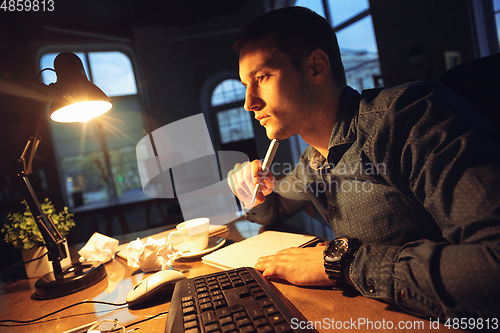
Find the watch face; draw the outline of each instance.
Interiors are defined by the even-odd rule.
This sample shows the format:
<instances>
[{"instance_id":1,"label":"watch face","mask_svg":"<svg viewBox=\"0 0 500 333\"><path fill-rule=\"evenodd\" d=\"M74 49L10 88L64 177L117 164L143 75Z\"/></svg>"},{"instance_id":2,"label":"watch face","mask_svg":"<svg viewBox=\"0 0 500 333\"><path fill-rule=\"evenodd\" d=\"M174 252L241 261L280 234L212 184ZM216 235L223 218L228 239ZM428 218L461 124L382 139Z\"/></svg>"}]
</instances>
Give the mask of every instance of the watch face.
<instances>
[{"instance_id":1,"label":"watch face","mask_svg":"<svg viewBox=\"0 0 500 333\"><path fill-rule=\"evenodd\" d=\"M348 243L347 239L343 238L339 238L330 243L325 253L324 260L330 262L334 262L339 261L342 257L348 250Z\"/></svg>"}]
</instances>

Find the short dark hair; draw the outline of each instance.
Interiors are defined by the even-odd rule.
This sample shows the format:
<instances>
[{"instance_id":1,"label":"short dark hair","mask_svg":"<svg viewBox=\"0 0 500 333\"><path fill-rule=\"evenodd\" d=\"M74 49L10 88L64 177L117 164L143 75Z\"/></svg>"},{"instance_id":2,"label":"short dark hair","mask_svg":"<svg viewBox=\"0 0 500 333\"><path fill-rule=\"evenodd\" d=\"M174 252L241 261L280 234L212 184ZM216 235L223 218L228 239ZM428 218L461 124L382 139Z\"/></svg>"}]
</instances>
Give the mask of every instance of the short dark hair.
<instances>
[{"instance_id":1,"label":"short dark hair","mask_svg":"<svg viewBox=\"0 0 500 333\"><path fill-rule=\"evenodd\" d=\"M252 41L262 40L268 37L277 49L287 54L291 59L293 66L299 70L301 67L303 58L307 56L316 49L322 49L328 56L334 79L338 87L344 87L346 83L345 71L341 59L340 52L336 36L332 27L324 18L307 8L301 7L286 7L281 9L271 11L258 17L243 29L237 38L233 46L234 50L239 53L245 44Z\"/></svg>"}]
</instances>

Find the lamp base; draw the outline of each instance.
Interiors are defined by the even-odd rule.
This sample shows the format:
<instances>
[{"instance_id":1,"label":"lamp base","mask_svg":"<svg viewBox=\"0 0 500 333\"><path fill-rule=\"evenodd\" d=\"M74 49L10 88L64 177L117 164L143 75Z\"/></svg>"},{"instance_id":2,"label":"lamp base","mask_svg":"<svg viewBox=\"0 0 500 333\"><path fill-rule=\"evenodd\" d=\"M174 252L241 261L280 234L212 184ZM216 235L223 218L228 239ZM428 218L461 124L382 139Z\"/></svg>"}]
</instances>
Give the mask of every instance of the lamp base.
<instances>
[{"instance_id":1,"label":"lamp base","mask_svg":"<svg viewBox=\"0 0 500 333\"><path fill-rule=\"evenodd\" d=\"M48 299L60 297L80 291L96 284L102 280L108 275L103 264L96 262L91 263L75 263L71 266L63 268L63 278L56 279L53 272L48 273L35 282L35 292L38 299Z\"/></svg>"}]
</instances>

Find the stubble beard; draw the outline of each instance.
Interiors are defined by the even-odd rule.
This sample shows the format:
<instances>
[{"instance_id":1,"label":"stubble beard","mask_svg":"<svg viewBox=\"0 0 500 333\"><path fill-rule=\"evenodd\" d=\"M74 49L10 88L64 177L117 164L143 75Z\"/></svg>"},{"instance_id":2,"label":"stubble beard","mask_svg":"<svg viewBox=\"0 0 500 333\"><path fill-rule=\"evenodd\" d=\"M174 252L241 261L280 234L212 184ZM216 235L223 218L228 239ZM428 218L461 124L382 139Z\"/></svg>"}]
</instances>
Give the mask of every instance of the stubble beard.
<instances>
[{"instance_id":1,"label":"stubble beard","mask_svg":"<svg viewBox=\"0 0 500 333\"><path fill-rule=\"evenodd\" d=\"M296 108L295 112L288 113L285 111L276 110L275 114L281 114L283 118L275 118L275 126L272 132L270 128L266 128L266 133L269 139L284 140L302 132L304 128L311 118L313 108L318 104L312 89L306 83L303 72L301 69L299 83L296 90L292 95L294 98L288 101L292 108Z\"/></svg>"}]
</instances>

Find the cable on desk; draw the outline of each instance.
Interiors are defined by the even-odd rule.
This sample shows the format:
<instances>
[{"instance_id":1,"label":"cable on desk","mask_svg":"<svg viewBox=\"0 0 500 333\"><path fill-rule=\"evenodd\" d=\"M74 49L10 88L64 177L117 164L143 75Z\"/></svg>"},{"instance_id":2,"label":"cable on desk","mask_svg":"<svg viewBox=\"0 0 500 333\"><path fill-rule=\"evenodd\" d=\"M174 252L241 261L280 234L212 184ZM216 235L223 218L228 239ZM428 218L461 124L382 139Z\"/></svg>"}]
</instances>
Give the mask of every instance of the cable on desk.
<instances>
[{"instance_id":1,"label":"cable on desk","mask_svg":"<svg viewBox=\"0 0 500 333\"><path fill-rule=\"evenodd\" d=\"M65 307L45 315L35 319L23 321L21 320L16 320L10 319L0 320L0 326L11 326L13 325L9 325L1 324L5 322L10 322L22 324L27 324L36 322L50 316L78 305L85 304L101 304L115 306L123 306L128 304L126 302L122 303L113 303L109 302L101 301L86 300L86 301L79 302Z\"/></svg>"},{"instance_id":2,"label":"cable on desk","mask_svg":"<svg viewBox=\"0 0 500 333\"><path fill-rule=\"evenodd\" d=\"M18 263L6 268L2 270L2 273L4 273L11 270L31 262L36 261L41 259L48 254L48 252L47 250L44 254L36 258L29 260L25 262L22 261Z\"/></svg>"}]
</instances>

